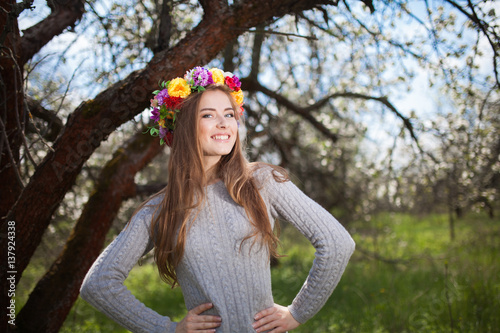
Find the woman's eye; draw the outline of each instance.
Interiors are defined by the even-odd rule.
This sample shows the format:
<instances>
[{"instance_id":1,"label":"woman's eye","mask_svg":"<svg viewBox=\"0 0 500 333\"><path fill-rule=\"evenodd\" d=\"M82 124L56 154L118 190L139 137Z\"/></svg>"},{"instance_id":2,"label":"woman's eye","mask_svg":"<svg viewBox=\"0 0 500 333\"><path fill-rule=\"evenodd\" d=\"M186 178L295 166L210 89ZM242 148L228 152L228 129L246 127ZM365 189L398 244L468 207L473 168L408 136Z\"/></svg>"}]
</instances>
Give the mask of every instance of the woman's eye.
<instances>
[{"instance_id":1,"label":"woman's eye","mask_svg":"<svg viewBox=\"0 0 500 333\"><path fill-rule=\"evenodd\" d=\"M229 118L233 118L234 116L234 114L232 113L227 113L229 114L224 115Z\"/></svg>"},{"instance_id":2,"label":"woman's eye","mask_svg":"<svg viewBox=\"0 0 500 333\"><path fill-rule=\"evenodd\" d=\"M203 117L201 118L209 118L213 116L210 114L205 114L201 116Z\"/></svg>"}]
</instances>

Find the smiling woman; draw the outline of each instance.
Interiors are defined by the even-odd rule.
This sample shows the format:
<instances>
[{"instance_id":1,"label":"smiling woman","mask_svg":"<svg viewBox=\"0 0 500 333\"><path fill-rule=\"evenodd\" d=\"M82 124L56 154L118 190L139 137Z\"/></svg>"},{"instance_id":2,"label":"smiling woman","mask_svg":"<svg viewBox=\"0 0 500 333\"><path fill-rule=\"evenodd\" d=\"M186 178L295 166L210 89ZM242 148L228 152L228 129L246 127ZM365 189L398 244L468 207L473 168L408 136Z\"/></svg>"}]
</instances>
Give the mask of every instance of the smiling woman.
<instances>
[{"instance_id":1,"label":"smiling woman","mask_svg":"<svg viewBox=\"0 0 500 333\"><path fill-rule=\"evenodd\" d=\"M250 163L245 159L239 138L238 125L243 98L238 78L230 73L197 67L184 77L167 82L152 102L154 108L152 117L160 128L151 131L172 147L168 168L168 186L141 205L129 224L98 258L87 275L81 289L81 297L128 329L135 332L284 332L294 329L315 315L325 303L338 283L354 248L354 241L339 222L325 210L299 190L289 179L286 171L278 167L262 163ZM307 237L316 249L316 257L303 287L288 307L274 304L271 285L270 258L277 255L278 238L273 231L276 218L288 221ZM188 313L182 321L176 322L147 308L130 293L123 283L129 272L141 257L152 250L162 280L174 286L181 285Z\"/></svg>"},{"instance_id":2,"label":"smiling woman","mask_svg":"<svg viewBox=\"0 0 500 333\"><path fill-rule=\"evenodd\" d=\"M235 116L235 104L231 96L223 91L223 90L209 90L202 94L199 104L198 138L202 149L205 171L205 173L218 163L221 157L230 153L234 146L237 135L238 125Z\"/></svg>"}]
</instances>

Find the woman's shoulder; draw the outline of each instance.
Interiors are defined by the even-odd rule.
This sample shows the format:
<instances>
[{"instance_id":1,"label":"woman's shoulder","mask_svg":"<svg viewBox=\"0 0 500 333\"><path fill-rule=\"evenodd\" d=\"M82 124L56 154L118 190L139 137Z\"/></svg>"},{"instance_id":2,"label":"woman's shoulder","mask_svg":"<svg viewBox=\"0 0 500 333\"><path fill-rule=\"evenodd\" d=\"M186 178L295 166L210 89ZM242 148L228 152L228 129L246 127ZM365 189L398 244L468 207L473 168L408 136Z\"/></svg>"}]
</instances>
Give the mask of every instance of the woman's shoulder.
<instances>
[{"instance_id":1,"label":"woman's shoulder","mask_svg":"<svg viewBox=\"0 0 500 333\"><path fill-rule=\"evenodd\" d=\"M288 172L282 167L262 162L255 162L250 164L250 169L253 179L257 182L258 187L262 187L268 184L276 183L276 182L280 183L285 182L289 180Z\"/></svg>"},{"instance_id":2,"label":"woman's shoulder","mask_svg":"<svg viewBox=\"0 0 500 333\"><path fill-rule=\"evenodd\" d=\"M162 191L153 195L147 199L144 203L146 206L150 206L155 207L161 204L162 201L165 195L163 191Z\"/></svg>"},{"instance_id":3,"label":"woman's shoulder","mask_svg":"<svg viewBox=\"0 0 500 333\"><path fill-rule=\"evenodd\" d=\"M134 214L137 218L142 217L151 216L156 213L155 212L159 211L159 207L160 207L164 197L164 193L160 192L153 195L146 200L139 206Z\"/></svg>"}]
</instances>

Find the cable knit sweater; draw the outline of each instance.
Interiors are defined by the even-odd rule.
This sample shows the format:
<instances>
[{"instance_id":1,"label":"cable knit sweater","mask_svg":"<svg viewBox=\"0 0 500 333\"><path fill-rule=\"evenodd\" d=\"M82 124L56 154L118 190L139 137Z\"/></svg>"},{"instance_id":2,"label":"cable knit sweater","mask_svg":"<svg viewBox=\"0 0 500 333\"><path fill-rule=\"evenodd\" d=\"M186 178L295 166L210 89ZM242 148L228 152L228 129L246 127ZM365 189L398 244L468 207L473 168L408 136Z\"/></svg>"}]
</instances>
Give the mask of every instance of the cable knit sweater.
<instances>
[{"instance_id":1,"label":"cable knit sweater","mask_svg":"<svg viewBox=\"0 0 500 333\"><path fill-rule=\"evenodd\" d=\"M232 200L223 181L205 187L206 199L187 236L184 255L176 271L188 310L204 303L212 302L215 306L202 314L215 314L221 316L223 322L216 332L256 332L252 327L254 314L273 305L270 270L267 247L252 244L252 239L246 240L240 248L241 241L252 230L244 209ZM354 241L338 221L319 205L303 193L290 181L280 183L275 181L269 168L263 168L254 175L260 187L260 192L266 204L271 222L278 216L291 223L308 238L317 251L308 277L288 309L298 322L304 323L321 309L338 283L354 248ZM132 332L175 332L177 323L147 307L135 298L123 284L130 271L141 257L153 248L148 229L156 206L163 198L155 197L133 217L130 223L99 257L88 273L81 288L81 297L111 318Z\"/></svg>"}]
</instances>

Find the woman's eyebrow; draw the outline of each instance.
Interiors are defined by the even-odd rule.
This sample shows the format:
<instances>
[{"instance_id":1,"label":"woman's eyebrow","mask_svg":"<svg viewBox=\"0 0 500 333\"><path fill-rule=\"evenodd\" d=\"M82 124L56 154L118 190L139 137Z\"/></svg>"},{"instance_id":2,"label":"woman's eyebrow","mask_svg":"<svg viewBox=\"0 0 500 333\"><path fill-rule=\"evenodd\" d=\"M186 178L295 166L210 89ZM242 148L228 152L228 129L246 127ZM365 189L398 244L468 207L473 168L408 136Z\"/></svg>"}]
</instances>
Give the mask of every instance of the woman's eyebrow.
<instances>
[{"instance_id":1,"label":"woman's eyebrow","mask_svg":"<svg viewBox=\"0 0 500 333\"><path fill-rule=\"evenodd\" d=\"M208 107L207 107L200 109L199 113L200 112L205 111L216 111L216 109L214 108ZM234 108L232 107L228 107L223 110L225 111L234 111Z\"/></svg>"}]
</instances>

